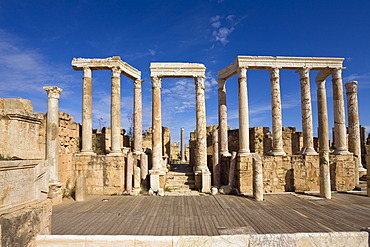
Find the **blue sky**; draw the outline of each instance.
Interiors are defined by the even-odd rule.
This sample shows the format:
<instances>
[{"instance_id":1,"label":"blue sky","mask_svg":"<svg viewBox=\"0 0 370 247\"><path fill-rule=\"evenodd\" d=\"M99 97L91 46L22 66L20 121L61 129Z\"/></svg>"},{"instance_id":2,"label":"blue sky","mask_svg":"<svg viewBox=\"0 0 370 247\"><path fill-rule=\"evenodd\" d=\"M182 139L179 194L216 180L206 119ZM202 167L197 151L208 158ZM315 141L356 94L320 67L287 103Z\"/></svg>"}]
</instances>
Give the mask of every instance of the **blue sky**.
<instances>
[{"instance_id":1,"label":"blue sky","mask_svg":"<svg viewBox=\"0 0 370 247\"><path fill-rule=\"evenodd\" d=\"M370 1L299 1L239 1L227 0L179 1L175 0L163 1L38 1L0 0L0 97L9 98L19 97L32 100L36 112L46 112L47 100L46 92L42 90L42 86L60 86L63 90L60 101L60 110L70 114L80 123L81 116L82 72L72 70L71 61L74 57L93 58L102 58L119 55L123 60L142 72L143 86L143 129L151 127L151 101L150 62L190 62L203 63L207 67L206 94L207 124L217 124L217 72L233 62L238 55L275 56L345 57L344 66L348 68L343 72L343 81L359 80L360 123L370 129L369 99L370 89ZM179 141L180 127L184 126L187 133L195 129L195 92L193 79L163 79L162 102L163 125L171 128L173 141ZM271 126L270 84L268 71L252 71L248 72L250 126ZM282 71L280 78L283 109L283 126L295 126L301 131L299 75L293 71ZM93 112L94 126L99 127L99 118L109 127L110 83L111 71L93 71ZM122 75L121 99L122 103L122 128L128 128L127 115L133 112L133 82ZM227 82L227 97L229 124L232 128L238 128L237 80L235 76ZM311 73L311 84L314 130L317 126L316 86L314 82L315 73ZM328 79L327 88L330 127L333 125L331 83Z\"/></svg>"}]
</instances>

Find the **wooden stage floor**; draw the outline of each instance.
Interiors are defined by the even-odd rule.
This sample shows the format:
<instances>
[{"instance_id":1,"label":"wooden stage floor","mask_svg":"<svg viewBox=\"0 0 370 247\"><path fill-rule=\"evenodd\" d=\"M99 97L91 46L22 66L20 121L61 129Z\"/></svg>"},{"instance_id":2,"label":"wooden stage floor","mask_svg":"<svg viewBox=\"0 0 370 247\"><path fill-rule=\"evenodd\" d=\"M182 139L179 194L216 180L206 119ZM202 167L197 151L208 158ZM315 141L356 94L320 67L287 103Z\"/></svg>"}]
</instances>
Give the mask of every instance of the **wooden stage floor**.
<instances>
[{"instance_id":1,"label":"wooden stage floor","mask_svg":"<svg viewBox=\"0 0 370 247\"><path fill-rule=\"evenodd\" d=\"M279 233L348 231L359 231L363 227L370 227L370 198L360 195L337 193L333 193L333 200L324 200L314 196L297 195L291 194L265 195L265 201L258 202L246 197L228 195L206 196L98 196L90 197L86 202L76 202L72 200L67 200L60 204L53 207L52 224L52 235L211 235L220 235L258 233L258 234Z\"/></svg>"}]
</instances>

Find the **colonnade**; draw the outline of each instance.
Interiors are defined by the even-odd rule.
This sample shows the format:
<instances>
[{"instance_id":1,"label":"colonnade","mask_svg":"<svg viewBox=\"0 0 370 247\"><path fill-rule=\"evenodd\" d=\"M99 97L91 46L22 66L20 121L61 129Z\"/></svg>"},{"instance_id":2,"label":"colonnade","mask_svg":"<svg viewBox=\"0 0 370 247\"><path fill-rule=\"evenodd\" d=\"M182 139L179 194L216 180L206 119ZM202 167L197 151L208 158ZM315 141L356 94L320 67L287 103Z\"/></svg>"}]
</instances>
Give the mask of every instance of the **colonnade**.
<instances>
[{"instance_id":1,"label":"colonnade","mask_svg":"<svg viewBox=\"0 0 370 247\"><path fill-rule=\"evenodd\" d=\"M112 58L100 59L82 59L84 58L73 59L72 65L75 70L83 70L84 74L83 76L82 105L82 142L81 155L94 155L92 144L92 70L112 70L111 85L111 105L110 109L111 129L111 152L107 155L122 155L121 130L121 80L120 75L122 74L133 80L134 84L134 147L134 151L138 153L142 152L142 93L141 86L142 80L140 79L141 73L137 70L121 60L120 57L110 57Z\"/></svg>"}]
</instances>

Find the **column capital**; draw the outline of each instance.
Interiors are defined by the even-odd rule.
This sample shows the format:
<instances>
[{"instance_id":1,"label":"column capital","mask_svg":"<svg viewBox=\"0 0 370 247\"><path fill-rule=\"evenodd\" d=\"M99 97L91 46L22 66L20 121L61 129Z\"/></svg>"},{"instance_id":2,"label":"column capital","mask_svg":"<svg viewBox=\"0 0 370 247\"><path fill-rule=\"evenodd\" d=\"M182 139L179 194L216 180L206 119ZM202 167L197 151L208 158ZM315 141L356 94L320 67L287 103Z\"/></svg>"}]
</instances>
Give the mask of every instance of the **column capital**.
<instances>
[{"instance_id":1,"label":"column capital","mask_svg":"<svg viewBox=\"0 0 370 247\"><path fill-rule=\"evenodd\" d=\"M246 76L247 71L247 67L240 67L237 69L238 77L241 78L246 78L247 74Z\"/></svg>"},{"instance_id":2,"label":"column capital","mask_svg":"<svg viewBox=\"0 0 370 247\"><path fill-rule=\"evenodd\" d=\"M316 83L318 88L322 88L325 89L326 80L316 80Z\"/></svg>"},{"instance_id":3,"label":"column capital","mask_svg":"<svg viewBox=\"0 0 370 247\"><path fill-rule=\"evenodd\" d=\"M135 79L134 82L134 88L141 88L142 83L144 80L139 79Z\"/></svg>"},{"instance_id":4,"label":"column capital","mask_svg":"<svg viewBox=\"0 0 370 247\"><path fill-rule=\"evenodd\" d=\"M199 87L203 89L205 89L205 76L199 76L195 77L195 86L196 88Z\"/></svg>"},{"instance_id":5,"label":"column capital","mask_svg":"<svg viewBox=\"0 0 370 247\"><path fill-rule=\"evenodd\" d=\"M333 80L336 79L342 78L342 68L334 68L334 70L333 68L331 72L332 74L332 78Z\"/></svg>"},{"instance_id":6,"label":"column capital","mask_svg":"<svg viewBox=\"0 0 370 247\"><path fill-rule=\"evenodd\" d=\"M352 82L348 82L345 84L346 90L346 92L347 94L352 93L357 93L357 88L358 82L356 81L350 81Z\"/></svg>"},{"instance_id":7,"label":"column capital","mask_svg":"<svg viewBox=\"0 0 370 247\"><path fill-rule=\"evenodd\" d=\"M159 89L161 88L162 78L157 76L153 76L152 78L151 76L152 84L152 88L159 88Z\"/></svg>"},{"instance_id":8,"label":"column capital","mask_svg":"<svg viewBox=\"0 0 370 247\"><path fill-rule=\"evenodd\" d=\"M295 72L298 72L300 74L300 78L302 79L305 78L309 78L310 69L312 68L309 67L303 67L299 69Z\"/></svg>"},{"instance_id":9,"label":"column capital","mask_svg":"<svg viewBox=\"0 0 370 247\"><path fill-rule=\"evenodd\" d=\"M86 66L87 67L83 67L84 75L84 77L87 77L92 78L92 71L90 67Z\"/></svg>"},{"instance_id":10,"label":"column capital","mask_svg":"<svg viewBox=\"0 0 370 247\"><path fill-rule=\"evenodd\" d=\"M267 70L270 72L271 79L279 78L279 74L280 68L276 67L272 67Z\"/></svg>"},{"instance_id":11,"label":"column capital","mask_svg":"<svg viewBox=\"0 0 370 247\"><path fill-rule=\"evenodd\" d=\"M46 86L48 87L43 87L43 89L47 92L48 96L48 98L54 98L59 99L60 97L60 95L62 91L62 89L55 86Z\"/></svg>"},{"instance_id":12,"label":"column capital","mask_svg":"<svg viewBox=\"0 0 370 247\"><path fill-rule=\"evenodd\" d=\"M111 69L112 73L112 77L120 77L120 75L122 71L119 67L114 67Z\"/></svg>"}]
</instances>

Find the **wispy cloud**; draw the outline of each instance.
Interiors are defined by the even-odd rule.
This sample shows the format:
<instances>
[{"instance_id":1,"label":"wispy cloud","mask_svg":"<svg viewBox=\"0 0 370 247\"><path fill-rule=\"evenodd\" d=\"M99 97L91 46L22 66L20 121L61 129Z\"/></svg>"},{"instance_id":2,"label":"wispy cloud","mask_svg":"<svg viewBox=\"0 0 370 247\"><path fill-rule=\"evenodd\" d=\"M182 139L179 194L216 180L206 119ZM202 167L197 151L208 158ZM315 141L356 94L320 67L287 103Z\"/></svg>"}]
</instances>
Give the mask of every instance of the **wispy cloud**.
<instances>
[{"instance_id":1,"label":"wispy cloud","mask_svg":"<svg viewBox=\"0 0 370 247\"><path fill-rule=\"evenodd\" d=\"M235 31L236 27L240 22L240 21L245 18L240 18L242 19L236 21L235 19L235 15L229 15L225 16L215 15L217 16L213 16L210 20L211 25L213 30L212 35L215 41L218 42L218 41L223 45L225 46L229 41L229 37L231 33Z\"/></svg>"},{"instance_id":2,"label":"wispy cloud","mask_svg":"<svg viewBox=\"0 0 370 247\"><path fill-rule=\"evenodd\" d=\"M368 73L358 74L352 74L343 78L344 83L352 81L358 81L358 87L361 88L370 88L370 72L366 72Z\"/></svg>"}]
</instances>

